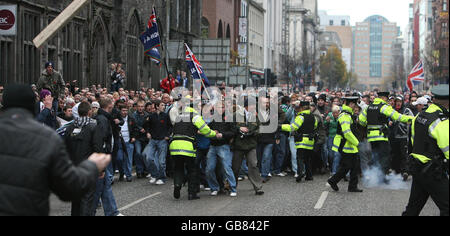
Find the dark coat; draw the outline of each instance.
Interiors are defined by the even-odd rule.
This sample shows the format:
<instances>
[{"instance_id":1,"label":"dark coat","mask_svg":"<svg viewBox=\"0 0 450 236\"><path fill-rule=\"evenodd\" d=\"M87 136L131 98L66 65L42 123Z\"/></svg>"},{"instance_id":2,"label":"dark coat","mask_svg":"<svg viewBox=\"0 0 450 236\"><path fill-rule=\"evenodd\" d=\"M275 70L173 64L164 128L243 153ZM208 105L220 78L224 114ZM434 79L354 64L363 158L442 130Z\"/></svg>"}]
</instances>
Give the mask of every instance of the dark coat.
<instances>
[{"instance_id":1,"label":"dark coat","mask_svg":"<svg viewBox=\"0 0 450 236\"><path fill-rule=\"evenodd\" d=\"M49 200L50 192L55 193L62 201L72 201L80 199L88 189L95 187L98 176L97 166L89 161L84 161L77 167L71 162L63 141L53 130L40 124L34 120L32 114L22 109L9 109L0 115L0 165L2 169L0 173L0 215L24 215L28 216L49 215Z\"/></svg>"},{"instance_id":2,"label":"dark coat","mask_svg":"<svg viewBox=\"0 0 450 236\"><path fill-rule=\"evenodd\" d=\"M136 127L139 132L138 131L137 137L136 139L142 142L147 142L148 140L146 136L146 133L141 133L140 130L144 129L144 124L148 116L147 112L144 111L141 115L138 111L137 111L133 113L133 117L136 122Z\"/></svg>"},{"instance_id":3,"label":"dark coat","mask_svg":"<svg viewBox=\"0 0 450 236\"><path fill-rule=\"evenodd\" d=\"M218 122L214 121L210 124L208 126L213 130L217 131L223 135L223 138L219 140L220 139L213 138L211 141L211 145L214 146L218 146L229 145L232 139L234 138L235 134L235 124L231 122L226 122L225 123L226 119L223 115L222 122Z\"/></svg>"},{"instance_id":4,"label":"dark coat","mask_svg":"<svg viewBox=\"0 0 450 236\"><path fill-rule=\"evenodd\" d=\"M78 125L76 121L72 123L68 126L64 135L64 140L69 154L72 161L75 165L78 165L89 157L90 155L94 153L94 150L99 150L102 148L95 145L101 144L101 141L95 141L94 138L95 138L96 124L95 120L91 120L94 122L88 124Z\"/></svg>"},{"instance_id":5,"label":"dark coat","mask_svg":"<svg viewBox=\"0 0 450 236\"><path fill-rule=\"evenodd\" d=\"M236 136L234 140L233 146L235 150L245 151L249 151L257 148L257 135L259 131L259 127L260 125L258 117L255 117L255 118L254 122L250 122L246 121L244 111L242 110L235 112L236 122L233 130L236 134ZM246 127L249 129L249 133L245 134L241 134L240 129L242 127ZM243 120L246 122L238 122L241 121Z\"/></svg>"},{"instance_id":6,"label":"dark coat","mask_svg":"<svg viewBox=\"0 0 450 236\"><path fill-rule=\"evenodd\" d=\"M98 142L96 146L98 148L93 152L111 154L113 150L112 144L113 132L111 126L112 116L108 113L102 109L100 109L99 108L97 118L96 116L97 123L95 135L95 141Z\"/></svg>"}]
</instances>

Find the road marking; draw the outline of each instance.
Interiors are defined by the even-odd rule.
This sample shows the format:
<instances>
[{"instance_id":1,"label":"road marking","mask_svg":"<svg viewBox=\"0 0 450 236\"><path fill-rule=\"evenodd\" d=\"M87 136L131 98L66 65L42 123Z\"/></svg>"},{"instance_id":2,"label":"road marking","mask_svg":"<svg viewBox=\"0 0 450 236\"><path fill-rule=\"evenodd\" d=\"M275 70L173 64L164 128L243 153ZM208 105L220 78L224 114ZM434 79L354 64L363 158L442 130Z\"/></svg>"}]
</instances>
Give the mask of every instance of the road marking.
<instances>
[{"instance_id":1,"label":"road marking","mask_svg":"<svg viewBox=\"0 0 450 236\"><path fill-rule=\"evenodd\" d=\"M321 209L327 197L329 192L328 191L324 191L326 192L323 192L317 203L314 208L315 209Z\"/></svg>"},{"instance_id":2,"label":"road marking","mask_svg":"<svg viewBox=\"0 0 450 236\"><path fill-rule=\"evenodd\" d=\"M134 202L119 209L119 211L122 211L127 209L131 207L140 203L141 202L153 197L158 195L162 193L161 192L157 192L157 193L151 195L144 198L138 200Z\"/></svg>"}]
</instances>

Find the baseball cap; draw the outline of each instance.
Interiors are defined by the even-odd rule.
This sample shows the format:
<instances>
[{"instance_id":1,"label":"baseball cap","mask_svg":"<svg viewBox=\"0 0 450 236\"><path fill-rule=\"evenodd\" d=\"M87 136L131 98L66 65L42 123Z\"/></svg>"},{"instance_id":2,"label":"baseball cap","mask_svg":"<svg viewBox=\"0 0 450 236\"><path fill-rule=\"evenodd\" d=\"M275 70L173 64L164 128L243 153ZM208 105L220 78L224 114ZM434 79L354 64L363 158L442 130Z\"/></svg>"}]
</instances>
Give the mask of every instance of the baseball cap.
<instances>
[{"instance_id":1,"label":"baseball cap","mask_svg":"<svg viewBox=\"0 0 450 236\"><path fill-rule=\"evenodd\" d=\"M422 105L426 105L428 104L428 100L424 97L420 97L417 101L412 103L413 106Z\"/></svg>"},{"instance_id":2,"label":"baseball cap","mask_svg":"<svg viewBox=\"0 0 450 236\"><path fill-rule=\"evenodd\" d=\"M97 102L93 102L91 106L93 108L98 108L99 109L100 108L100 104Z\"/></svg>"}]
</instances>

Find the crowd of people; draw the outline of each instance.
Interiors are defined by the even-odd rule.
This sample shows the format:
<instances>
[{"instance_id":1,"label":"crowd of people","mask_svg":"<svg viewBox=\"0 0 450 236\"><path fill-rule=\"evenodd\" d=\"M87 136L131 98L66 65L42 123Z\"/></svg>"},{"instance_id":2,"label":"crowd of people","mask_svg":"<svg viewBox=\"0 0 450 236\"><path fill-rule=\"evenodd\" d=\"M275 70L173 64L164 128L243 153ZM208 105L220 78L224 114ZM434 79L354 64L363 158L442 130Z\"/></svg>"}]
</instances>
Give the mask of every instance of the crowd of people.
<instances>
[{"instance_id":1,"label":"crowd of people","mask_svg":"<svg viewBox=\"0 0 450 236\"><path fill-rule=\"evenodd\" d=\"M387 176L391 171L402 175L406 181L409 175L406 165L408 153L409 128L412 118L432 104L431 94L414 92L410 93L399 92L385 93L378 91L353 92L349 91L325 91L309 93L278 93L278 98L233 92L234 100L244 99L244 105L228 104L222 97L214 104L204 100L198 107L192 107L194 115L199 113L204 121L195 138L195 153L190 153L192 161L180 162L181 150L175 146L176 141L185 142L187 137L179 139L180 129L177 125L182 107L192 100L192 91L180 96L170 92L177 87L191 88L186 72L178 71L176 80L171 74L161 82L161 89L143 88L136 91L123 88L124 72L119 64L112 64L112 81L110 89L98 85L82 88L75 87L76 80L66 84L49 62L37 86L32 86L36 99L35 114L36 120L57 131L65 142L72 161L77 165L95 152L112 154L112 162L106 169L105 178L99 178L95 188L91 188L81 200L73 203L72 215L94 215L100 198L106 215L119 215L111 187L114 183L114 175L118 175L118 181L132 182L134 170L138 179L148 178L149 184L162 185L167 184L168 178L175 178L174 198L179 198L180 182L189 184L189 200L198 199L197 193L202 190L209 191L212 196L228 193L232 197L237 196L238 183L247 179L252 183L256 195L264 194L263 185L275 177L293 177L299 183L303 181L313 181L315 175L330 175L329 185L337 191L337 183L342 179L347 179L347 172L350 171L349 192L362 192L357 186L357 179L368 168L379 166ZM378 115L374 119L385 120L387 124L371 125L371 109L378 106L386 116ZM259 128L269 123L272 117L278 121L278 129L271 133L261 133ZM258 106L269 108L271 104L279 104L277 113L270 110L258 114ZM212 117L216 111L224 120L218 122ZM249 103L251 95L256 97L257 105ZM349 154L354 157L352 163L347 162ZM227 118L225 114L233 114L232 122ZM343 142L336 143L336 136ZM47 81L62 81L55 84ZM223 96L227 91L221 89ZM188 171L185 176L184 166ZM353 135L350 139L348 133Z\"/></svg>"}]
</instances>

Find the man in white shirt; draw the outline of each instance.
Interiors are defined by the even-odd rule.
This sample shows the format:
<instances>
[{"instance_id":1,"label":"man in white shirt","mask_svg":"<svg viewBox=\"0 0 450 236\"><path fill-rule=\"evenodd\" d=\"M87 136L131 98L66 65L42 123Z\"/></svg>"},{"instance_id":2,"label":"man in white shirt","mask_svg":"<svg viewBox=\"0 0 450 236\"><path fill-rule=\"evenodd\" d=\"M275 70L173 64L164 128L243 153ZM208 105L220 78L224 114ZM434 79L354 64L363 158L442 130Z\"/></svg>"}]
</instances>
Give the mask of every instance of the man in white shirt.
<instances>
[{"instance_id":1,"label":"man in white shirt","mask_svg":"<svg viewBox=\"0 0 450 236\"><path fill-rule=\"evenodd\" d=\"M134 148L134 144L136 140L136 135L137 129L135 120L130 116L128 116L128 108L124 105L119 107L121 115L125 123L121 126L120 139L119 147L117 155L117 160L120 174L119 181L124 181L124 174L125 174L127 182L132 182L132 168Z\"/></svg>"}]
</instances>

